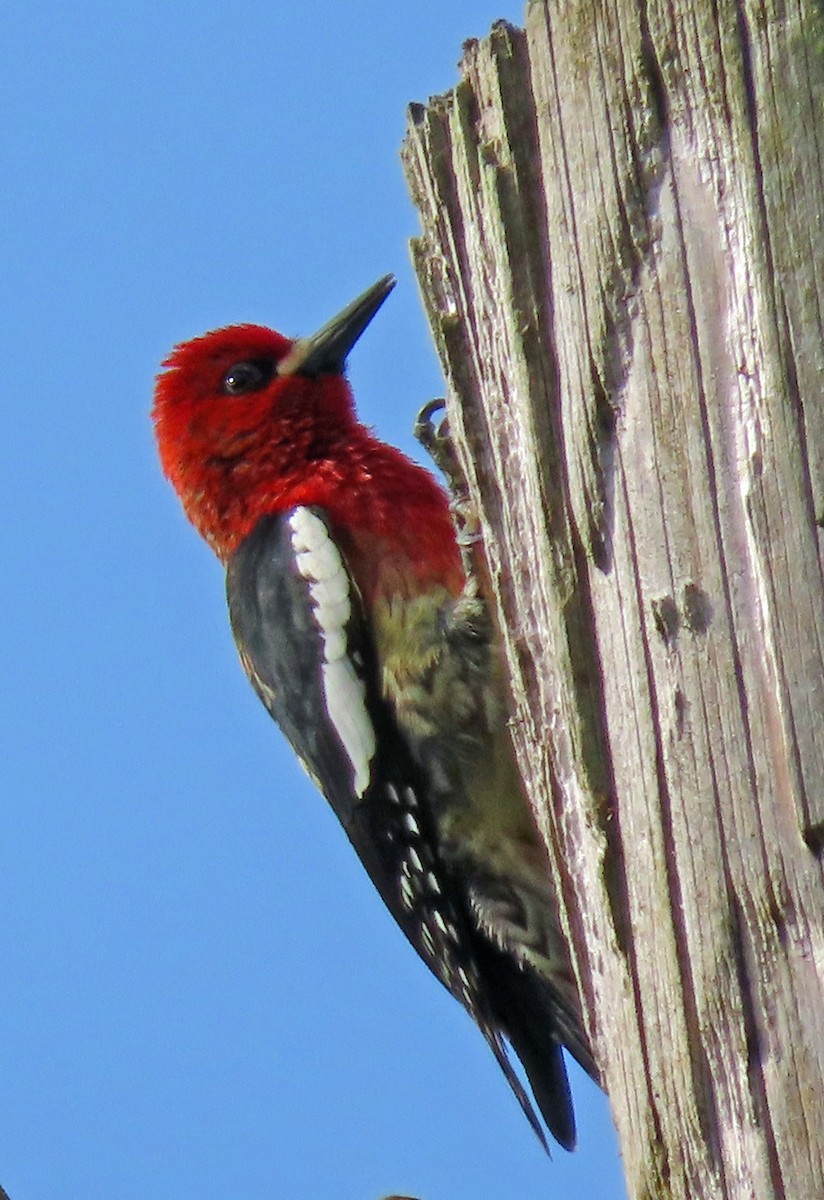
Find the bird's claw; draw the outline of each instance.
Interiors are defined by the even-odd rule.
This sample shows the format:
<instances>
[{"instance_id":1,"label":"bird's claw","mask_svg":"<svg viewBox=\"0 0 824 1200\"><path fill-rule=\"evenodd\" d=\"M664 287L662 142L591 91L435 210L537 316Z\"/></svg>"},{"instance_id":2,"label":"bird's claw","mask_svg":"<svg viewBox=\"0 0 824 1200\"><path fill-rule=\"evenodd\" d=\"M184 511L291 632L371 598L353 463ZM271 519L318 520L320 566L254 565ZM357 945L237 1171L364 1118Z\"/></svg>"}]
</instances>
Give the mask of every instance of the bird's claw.
<instances>
[{"instance_id":1,"label":"bird's claw","mask_svg":"<svg viewBox=\"0 0 824 1200\"><path fill-rule=\"evenodd\" d=\"M451 498L450 509L466 578L466 594L477 594L477 584L473 548L481 540L480 525L477 511L471 500L464 476L456 456L445 409L445 399L437 398L426 403L418 413L414 427L414 435L427 452L446 479ZM433 418L439 411L444 415L437 421Z\"/></svg>"},{"instance_id":2,"label":"bird's claw","mask_svg":"<svg viewBox=\"0 0 824 1200\"><path fill-rule=\"evenodd\" d=\"M424 448L447 479L451 491L460 475L450 434L448 418L445 412L445 402L443 398L436 398L426 403L420 410L416 419L413 432L416 438ZM437 422L433 416L438 412L444 413Z\"/></svg>"}]
</instances>

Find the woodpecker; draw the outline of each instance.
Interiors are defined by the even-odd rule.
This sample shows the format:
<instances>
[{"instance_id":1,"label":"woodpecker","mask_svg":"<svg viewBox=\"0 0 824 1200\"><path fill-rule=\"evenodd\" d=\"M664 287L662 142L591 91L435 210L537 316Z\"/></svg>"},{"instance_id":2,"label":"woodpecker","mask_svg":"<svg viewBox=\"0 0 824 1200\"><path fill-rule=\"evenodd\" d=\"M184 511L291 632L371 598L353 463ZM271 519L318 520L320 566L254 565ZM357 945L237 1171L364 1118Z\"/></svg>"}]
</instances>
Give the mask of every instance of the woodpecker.
<instances>
[{"instance_id":1,"label":"woodpecker","mask_svg":"<svg viewBox=\"0 0 824 1200\"><path fill-rule=\"evenodd\" d=\"M243 667L259 697L332 807L385 904L423 961L475 1020L541 1143L548 1146L536 1107L559 1145L572 1150L576 1134L563 1047L597 1080L541 843L517 775L507 729L508 709L501 650L475 578L467 578L446 492L429 472L380 440L358 420L344 371L348 354L395 284L386 275L310 338L293 340L255 324L225 327L175 347L157 378L153 414L161 463L190 520L226 566L230 621ZM522 1085L507 1055L507 1041L522 1063L535 1103Z\"/></svg>"}]
</instances>

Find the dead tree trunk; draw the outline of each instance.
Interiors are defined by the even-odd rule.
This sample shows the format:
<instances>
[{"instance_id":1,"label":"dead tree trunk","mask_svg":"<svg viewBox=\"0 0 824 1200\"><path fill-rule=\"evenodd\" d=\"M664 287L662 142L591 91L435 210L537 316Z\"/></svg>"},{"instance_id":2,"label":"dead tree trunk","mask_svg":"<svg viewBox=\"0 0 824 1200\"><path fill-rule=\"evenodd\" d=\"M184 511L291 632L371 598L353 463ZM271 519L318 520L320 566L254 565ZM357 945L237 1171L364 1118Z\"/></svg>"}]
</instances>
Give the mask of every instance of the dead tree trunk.
<instances>
[{"instance_id":1,"label":"dead tree trunk","mask_svg":"<svg viewBox=\"0 0 824 1200\"><path fill-rule=\"evenodd\" d=\"M813 0L782 4L727 0L534 0L523 32L500 23L483 43L468 43L455 92L413 108L403 157L424 228L413 253L448 384L453 433L479 510L512 680L514 741L563 895L575 966L616 1121L633 1198L813 1199L824 1195L824 619L820 528L824 506L824 21Z\"/></svg>"}]
</instances>

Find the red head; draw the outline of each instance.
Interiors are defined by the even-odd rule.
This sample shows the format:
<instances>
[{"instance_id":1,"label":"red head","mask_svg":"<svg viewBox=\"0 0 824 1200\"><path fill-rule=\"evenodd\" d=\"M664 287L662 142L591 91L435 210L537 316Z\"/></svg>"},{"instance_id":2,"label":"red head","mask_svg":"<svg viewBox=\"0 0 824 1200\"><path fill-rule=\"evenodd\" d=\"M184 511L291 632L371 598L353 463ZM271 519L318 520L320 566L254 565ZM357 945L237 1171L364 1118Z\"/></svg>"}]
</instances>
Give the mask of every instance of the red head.
<instances>
[{"instance_id":1,"label":"red head","mask_svg":"<svg viewBox=\"0 0 824 1200\"><path fill-rule=\"evenodd\" d=\"M315 475L309 464L322 463L358 427L351 391L342 373L347 353L395 283L387 275L310 339L294 341L261 326L240 325L217 330L176 347L162 365L167 369L157 380L153 412L162 468L179 495L187 515L220 556L225 558L262 515L298 503L322 503L322 497L306 495Z\"/></svg>"},{"instance_id":2,"label":"red head","mask_svg":"<svg viewBox=\"0 0 824 1200\"><path fill-rule=\"evenodd\" d=\"M440 543L439 559L455 563L454 541L444 494L431 477L392 448L377 441L356 418L352 393L343 373L345 357L395 283L388 275L352 303L310 339L293 341L258 325L240 325L217 330L176 347L163 364L166 369L157 379L153 412L162 468L179 495L188 517L221 558L226 560L261 517L302 504L323 506L344 531L396 542L409 540L421 525Z\"/></svg>"}]
</instances>

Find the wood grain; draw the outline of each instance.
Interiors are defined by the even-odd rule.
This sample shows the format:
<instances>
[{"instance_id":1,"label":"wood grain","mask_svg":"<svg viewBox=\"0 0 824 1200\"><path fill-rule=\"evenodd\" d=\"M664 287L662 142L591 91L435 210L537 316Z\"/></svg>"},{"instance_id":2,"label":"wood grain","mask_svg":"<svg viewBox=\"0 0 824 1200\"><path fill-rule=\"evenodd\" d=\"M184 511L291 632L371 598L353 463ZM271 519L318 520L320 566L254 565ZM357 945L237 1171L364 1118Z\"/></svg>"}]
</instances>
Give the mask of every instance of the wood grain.
<instances>
[{"instance_id":1,"label":"wood grain","mask_svg":"<svg viewBox=\"0 0 824 1200\"><path fill-rule=\"evenodd\" d=\"M499 22L487 39L466 45L459 84L450 94L411 108L403 161L423 226L412 252L447 382L450 423L481 522L489 572L512 677L514 744L563 895L575 967L615 1116L633 1198L824 1197L824 826L824 614L821 547L824 482L824 28L815 4L539 2L528 5L525 31Z\"/></svg>"}]
</instances>

